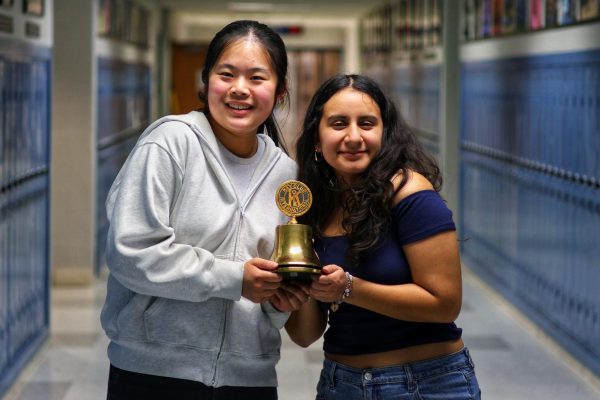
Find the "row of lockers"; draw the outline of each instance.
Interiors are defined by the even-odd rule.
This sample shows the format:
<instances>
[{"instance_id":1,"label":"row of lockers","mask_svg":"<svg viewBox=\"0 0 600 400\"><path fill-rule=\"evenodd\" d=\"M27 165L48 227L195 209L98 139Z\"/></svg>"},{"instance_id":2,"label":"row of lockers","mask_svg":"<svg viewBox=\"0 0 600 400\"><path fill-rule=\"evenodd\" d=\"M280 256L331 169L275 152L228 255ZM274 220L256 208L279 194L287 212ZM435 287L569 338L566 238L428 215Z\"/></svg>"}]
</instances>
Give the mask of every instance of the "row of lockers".
<instances>
[{"instance_id":1,"label":"row of lockers","mask_svg":"<svg viewBox=\"0 0 600 400\"><path fill-rule=\"evenodd\" d=\"M150 81L151 71L149 65L137 63L130 63L103 58L98 58L98 106L97 121L98 143L97 163L96 214L96 244L95 267L98 272L103 265L108 223L105 208L105 200L113 181L136 141L144 126L148 124L150 116Z\"/></svg>"},{"instance_id":2,"label":"row of lockers","mask_svg":"<svg viewBox=\"0 0 600 400\"><path fill-rule=\"evenodd\" d=\"M98 151L97 185L96 198L97 205L96 212L96 243L95 266L96 271L99 272L105 262L105 248L109 225L106 213L105 203L109 190L121 167L137 141L138 135L131 135L121 141L115 143Z\"/></svg>"},{"instance_id":3,"label":"row of lockers","mask_svg":"<svg viewBox=\"0 0 600 400\"><path fill-rule=\"evenodd\" d=\"M4 371L19 359L22 353L28 352L28 345L39 336L45 334L48 326L48 237L47 233L48 211L48 177L44 174L35 177L9 191L0 193L0 202L2 209L0 218L0 371Z\"/></svg>"},{"instance_id":4,"label":"row of lockers","mask_svg":"<svg viewBox=\"0 0 600 400\"><path fill-rule=\"evenodd\" d=\"M600 280L598 237L600 233L600 191L596 188L566 181L539 171L533 171L467 148L463 153L463 215L462 234L464 241L462 247L463 261L490 280L498 290L519 306L552 336L596 371L600 371L600 300L597 294L597 284Z\"/></svg>"},{"instance_id":5,"label":"row of lockers","mask_svg":"<svg viewBox=\"0 0 600 400\"><path fill-rule=\"evenodd\" d=\"M579 53L515 59L504 62L484 62L465 65L462 72L463 80L462 94L463 102L464 140L505 152L513 156L590 178L600 176L600 112L600 50Z\"/></svg>"},{"instance_id":6,"label":"row of lockers","mask_svg":"<svg viewBox=\"0 0 600 400\"><path fill-rule=\"evenodd\" d=\"M439 152L440 104L441 65L437 63L425 64L403 64L396 65L391 68L371 68L366 73L372 78L379 82L386 93L394 102L403 119L412 127L423 145L431 153L437 156Z\"/></svg>"},{"instance_id":7,"label":"row of lockers","mask_svg":"<svg viewBox=\"0 0 600 400\"><path fill-rule=\"evenodd\" d=\"M147 64L130 63L99 57L98 62L97 132L99 144L111 143L115 137L130 129L139 127L148 122L150 111L150 68Z\"/></svg>"},{"instance_id":8,"label":"row of lockers","mask_svg":"<svg viewBox=\"0 0 600 400\"><path fill-rule=\"evenodd\" d=\"M49 52L25 53L18 56L0 53L0 395L10 386L25 363L43 342L49 331L49 143L50 65Z\"/></svg>"},{"instance_id":9,"label":"row of lockers","mask_svg":"<svg viewBox=\"0 0 600 400\"><path fill-rule=\"evenodd\" d=\"M462 173L461 208L462 248L463 260L483 276L541 327L595 372L600 374L600 299L597 288L600 277L598 239L600 235L600 124L600 51L588 51L579 53L469 63L463 65L462 86L461 169Z\"/></svg>"},{"instance_id":10,"label":"row of lockers","mask_svg":"<svg viewBox=\"0 0 600 400\"><path fill-rule=\"evenodd\" d=\"M47 107L49 83L49 63L44 60L15 60L0 56L0 180L0 185L5 186L13 184L38 170L47 166L48 148L48 132L49 108Z\"/></svg>"},{"instance_id":11,"label":"row of lockers","mask_svg":"<svg viewBox=\"0 0 600 400\"><path fill-rule=\"evenodd\" d=\"M439 64L417 66L416 67L409 65L397 66L394 70L394 78L389 86L403 116L411 125L419 128L419 130L428 132L435 135L439 130L439 123L441 67Z\"/></svg>"},{"instance_id":12,"label":"row of lockers","mask_svg":"<svg viewBox=\"0 0 600 400\"><path fill-rule=\"evenodd\" d=\"M27 359L32 355L48 334L49 324L49 169L50 52L28 54L26 49L21 55L0 55L0 334L0 395L9 387ZM123 63L99 58L98 111L97 130L98 134L97 247L97 267L101 265L107 226L104 208L104 201L109 187L142 128L148 122L150 111L150 69L147 65Z\"/></svg>"}]
</instances>

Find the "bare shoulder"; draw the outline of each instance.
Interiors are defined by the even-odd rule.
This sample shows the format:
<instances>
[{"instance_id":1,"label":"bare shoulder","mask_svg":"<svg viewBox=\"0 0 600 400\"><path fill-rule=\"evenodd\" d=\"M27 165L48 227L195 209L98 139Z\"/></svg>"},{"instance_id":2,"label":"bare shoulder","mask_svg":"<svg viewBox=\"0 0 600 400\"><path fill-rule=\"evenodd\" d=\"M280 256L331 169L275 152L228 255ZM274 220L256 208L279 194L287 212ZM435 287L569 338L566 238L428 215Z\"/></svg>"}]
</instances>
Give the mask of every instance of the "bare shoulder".
<instances>
[{"instance_id":1,"label":"bare shoulder","mask_svg":"<svg viewBox=\"0 0 600 400\"><path fill-rule=\"evenodd\" d=\"M398 204L402 200L408 196L414 193L425 190L434 190L433 185L428 181L426 177L415 171L409 170L408 175L409 173L408 179L406 183L401 190L397 192L394 198L394 204ZM402 179L403 175L401 171L393 177L392 180L395 189L398 187Z\"/></svg>"}]
</instances>

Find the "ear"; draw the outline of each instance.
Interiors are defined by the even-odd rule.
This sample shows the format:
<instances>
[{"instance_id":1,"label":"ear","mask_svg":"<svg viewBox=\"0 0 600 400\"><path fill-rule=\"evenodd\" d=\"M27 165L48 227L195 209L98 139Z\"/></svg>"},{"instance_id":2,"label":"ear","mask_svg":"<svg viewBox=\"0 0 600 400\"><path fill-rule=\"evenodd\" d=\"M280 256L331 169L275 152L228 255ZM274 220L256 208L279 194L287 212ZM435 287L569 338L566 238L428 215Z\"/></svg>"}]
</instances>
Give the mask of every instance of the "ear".
<instances>
[{"instance_id":1,"label":"ear","mask_svg":"<svg viewBox=\"0 0 600 400\"><path fill-rule=\"evenodd\" d=\"M277 94L276 98L276 102L279 103L283 102L287 93L288 93L289 87L289 83L287 77L284 82L283 88L282 88L281 92Z\"/></svg>"}]
</instances>

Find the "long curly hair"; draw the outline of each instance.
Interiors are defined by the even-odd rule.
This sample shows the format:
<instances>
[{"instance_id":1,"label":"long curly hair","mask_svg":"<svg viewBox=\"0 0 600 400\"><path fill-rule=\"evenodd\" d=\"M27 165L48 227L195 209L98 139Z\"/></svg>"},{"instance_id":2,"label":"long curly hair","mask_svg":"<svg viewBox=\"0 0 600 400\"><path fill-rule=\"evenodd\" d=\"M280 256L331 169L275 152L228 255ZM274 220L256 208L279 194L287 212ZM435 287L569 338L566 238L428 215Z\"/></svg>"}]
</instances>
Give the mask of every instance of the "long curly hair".
<instances>
[{"instance_id":1,"label":"long curly hair","mask_svg":"<svg viewBox=\"0 0 600 400\"><path fill-rule=\"evenodd\" d=\"M237 41L247 38L251 38L260 42L267 54L277 77L276 96L285 102L289 97L286 80L288 68L288 60L285 45L278 33L265 24L251 20L239 20L230 23L217 32L208 47L205 62L201 76L204 87L198 94L198 98L204 105L202 110L208 118L211 113L207 99L209 80L209 75L224 50ZM263 131L281 148L287 153L287 149L279 126L272 112L265 122L258 128L259 132Z\"/></svg>"},{"instance_id":2,"label":"long curly hair","mask_svg":"<svg viewBox=\"0 0 600 400\"><path fill-rule=\"evenodd\" d=\"M347 259L351 265L359 261L362 253L376 246L381 235L387 232L391 219L391 209L394 195L406 184L410 170L420 173L430 181L437 192L441 189L442 179L439 168L435 160L425 152L416 137L402 117L391 100L386 96L376 82L366 76L350 74L334 76L324 82L314 95L308 107L301 133L296 145L296 157L299 167L299 180L307 184L313 193L314 199L312 207L299 221L311 226L316 237L322 236L322 224L325 224L336 209L341 208L343 212L342 225L349 239ZM315 149L319 139L319 126L323 113L324 106L331 97L345 88L352 88L369 96L378 106L382 116L383 132L381 149L364 172L350 186L341 183L333 169L322 159L318 160L315 156ZM395 190L391 180L400 171L402 178L400 185Z\"/></svg>"}]
</instances>

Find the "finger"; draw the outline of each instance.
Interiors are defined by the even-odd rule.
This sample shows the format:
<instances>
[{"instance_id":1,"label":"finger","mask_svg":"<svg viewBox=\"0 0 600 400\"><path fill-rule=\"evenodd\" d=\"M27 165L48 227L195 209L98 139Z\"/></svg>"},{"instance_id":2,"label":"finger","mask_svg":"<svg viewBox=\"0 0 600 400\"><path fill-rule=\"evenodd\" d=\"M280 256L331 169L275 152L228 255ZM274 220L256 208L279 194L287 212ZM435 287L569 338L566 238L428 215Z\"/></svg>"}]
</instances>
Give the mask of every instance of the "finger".
<instances>
[{"instance_id":1,"label":"finger","mask_svg":"<svg viewBox=\"0 0 600 400\"><path fill-rule=\"evenodd\" d=\"M311 288L321 290L331 290L332 286L335 286L333 281L329 280L320 280L316 282L314 282L311 286Z\"/></svg>"},{"instance_id":2,"label":"finger","mask_svg":"<svg viewBox=\"0 0 600 400\"><path fill-rule=\"evenodd\" d=\"M258 284L264 284L268 283L276 286L279 287L281 286L282 279L280 275L275 273L264 271L260 271L255 275L254 280Z\"/></svg>"},{"instance_id":3,"label":"finger","mask_svg":"<svg viewBox=\"0 0 600 400\"><path fill-rule=\"evenodd\" d=\"M281 285L282 279L279 275L275 274L273 275L271 275L267 276L260 280L271 285L273 285L276 287L280 287Z\"/></svg>"},{"instance_id":4,"label":"finger","mask_svg":"<svg viewBox=\"0 0 600 400\"><path fill-rule=\"evenodd\" d=\"M262 270L269 271L273 271L278 268L278 264L272 260L268 260L260 258L254 258L250 260L253 265Z\"/></svg>"},{"instance_id":5,"label":"finger","mask_svg":"<svg viewBox=\"0 0 600 400\"><path fill-rule=\"evenodd\" d=\"M278 291L278 295L289 305L297 309L308 300L308 294L301 290L295 289L297 290L290 290L288 286L288 290L281 288Z\"/></svg>"},{"instance_id":6,"label":"finger","mask_svg":"<svg viewBox=\"0 0 600 400\"><path fill-rule=\"evenodd\" d=\"M282 299L282 297L279 290L277 290L272 296L270 300L272 302L277 303L281 303Z\"/></svg>"},{"instance_id":7,"label":"finger","mask_svg":"<svg viewBox=\"0 0 600 400\"><path fill-rule=\"evenodd\" d=\"M297 291L295 292L290 292L286 293L288 301L295 303L297 305L302 304L307 301L309 296L305 293L302 291Z\"/></svg>"},{"instance_id":8,"label":"finger","mask_svg":"<svg viewBox=\"0 0 600 400\"><path fill-rule=\"evenodd\" d=\"M342 268L334 264L330 264L325 266L322 269L323 274L326 275L333 273L338 270Z\"/></svg>"},{"instance_id":9,"label":"finger","mask_svg":"<svg viewBox=\"0 0 600 400\"><path fill-rule=\"evenodd\" d=\"M312 288L311 287L310 297L314 298L320 301L328 302L335 301L339 300L340 295L337 291L333 290L323 290Z\"/></svg>"},{"instance_id":10,"label":"finger","mask_svg":"<svg viewBox=\"0 0 600 400\"><path fill-rule=\"evenodd\" d=\"M266 292L257 296L260 300L259 302L263 303L261 302L271 301L274 303L278 304L285 303L285 301L281 301L276 299L274 296L274 292Z\"/></svg>"},{"instance_id":11,"label":"finger","mask_svg":"<svg viewBox=\"0 0 600 400\"><path fill-rule=\"evenodd\" d=\"M284 296L283 297L278 289L270 298L269 301L270 301L277 306L277 308L281 310L285 307L287 301Z\"/></svg>"},{"instance_id":12,"label":"finger","mask_svg":"<svg viewBox=\"0 0 600 400\"><path fill-rule=\"evenodd\" d=\"M336 272L329 275L320 277L318 281L318 283L325 285L338 285L345 284L346 279L345 274L341 269L339 272Z\"/></svg>"},{"instance_id":13,"label":"finger","mask_svg":"<svg viewBox=\"0 0 600 400\"><path fill-rule=\"evenodd\" d=\"M285 291L291 293L295 295L308 294L309 290L309 287L305 285L303 286L294 285L294 284L285 283L281 285L281 288Z\"/></svg>"},{"instance_id":14,"label":"finger","mask_svg":"<svg viewBox=\"0 0 600 400\"><path fill-rule=\"evenodd\" d=\"M308 282L304 282L302 283L286 284L286 286L291 288L291 290L294 290L302 292L308 294L309 292L310 287L310 283Z\"/></svg>"},{"instance_id":15,"label":"finger","mask_svg":"<svg viewBox=\"0 0 600 400\"><path fill-rule=\"evenodd\" d=\"M310 296L313 297L318 298L316 297L321 298L324 296L327 296L329 293L329 291L323 290L316 288L311 288L310 292Z\"/></svg>"}]
</instances>

